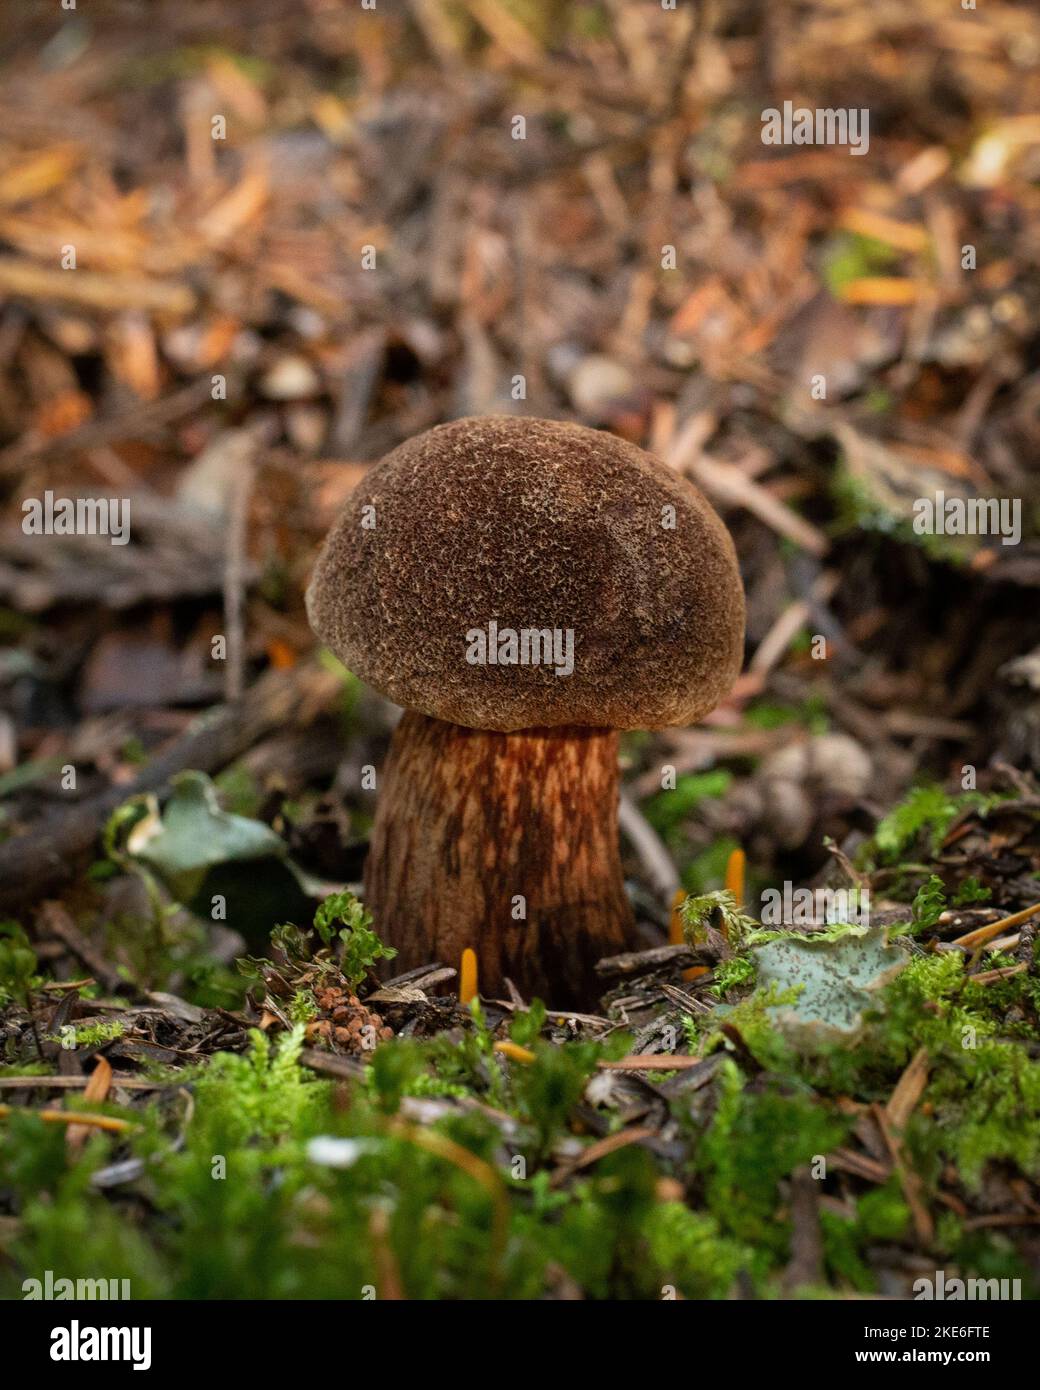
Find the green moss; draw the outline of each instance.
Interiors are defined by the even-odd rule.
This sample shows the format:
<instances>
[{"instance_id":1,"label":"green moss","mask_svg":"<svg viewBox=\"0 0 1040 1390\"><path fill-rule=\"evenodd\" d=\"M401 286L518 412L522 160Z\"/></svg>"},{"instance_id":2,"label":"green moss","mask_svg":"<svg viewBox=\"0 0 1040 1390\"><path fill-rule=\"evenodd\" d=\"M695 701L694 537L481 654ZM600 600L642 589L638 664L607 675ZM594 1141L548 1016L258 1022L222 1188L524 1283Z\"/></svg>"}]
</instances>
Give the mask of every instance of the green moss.
<instances>
[{"instance_id":1,"label":"green moss","mask_svg":"<svg viewBox=\"0 0 1040 1390\"><path fill-rule=\"evenodd\" d=\"M692 1211L680 1202L657 1203L649 1210L644 1227L649 1253L661 1275L663 1285L674 1285L687 1298L722 1298L726 1296L741 1269L752 1262L752 1253L738 1242L724 1237L716 1219L705 1213Z\"/></svg>"},{"instance_id":2,"label":"green moss","mask_svg":"<svg viewBox=\"0 0 1040 1390\"><path fill-rule=\"evenodd\" d=\"M913 929L915 934L927 931L934 927L947 906L943 882L938 876L933 874L920 888L914 898L911 911Z\"/></svg>"},{"instance_id":3,"label":"green moss","mask_svg":"<svg viewBox=\"0 0 1040 1390\"><path fill-rule=\"evenodd\" d=\"M779 1181L844 1141L850 1121L818 1105L808 1088L800 1089L773 1076L762 1077L752 1088L734 1062L727 1058L720 1069L717 1108L711 1125L695 1148L694 1168L704 1184L707 1205L723 1231L748 1244L753 1251L752 1265L763 1275L771 1259L780 1260L789 1251L790 1222L777 1219Z\"/></svg>"},{"instance_id":4,"label":"green moss","mask_svg":"<svg viewBox=\"0 0 1040 1390\"><path fill-rule=\"evenodd\" d=\"M737 989L754 983L756 973L754 964L748 957L738 957L722 962L714 969L715 982L709 992L717 999L723 999L730 990Z\"/></svg>"},{"instance_id":5,"label":"green moss","mask_svg":"<svg viewBox=\"0 0 1040 1390\"><path fill-rule=\"evenodd\" d=\"M398 1039L377 1048L350 1094L300 1067L303 1021L277 1043L255 1031L244 1054L224 1054L175 1075L179 1085L133 1116L129 1135L95 1134L70 1166L63 1130L16 1110L0 1144L0 1187L18 1224L0 1272L0 1287L17 1292L22 1279L53 1269L65 1277L130 1277L134 1297L362 1298L392 1266L404 1296L423 1299L538 1298L563 1280L598 1298L727 1297L741 1274L765 1297L777 1294L790 1254L789 1179L848 1139L850 1123L838 1097L884 1102L919 1047L929 1050L929 1082L904 1134L905 1152L931 1200L953 1164L963 1185L979 1184L993 1159L1033 1176L1040 1172L1040 1064L1007 1036L1009 1008L1035 1036L1037 980L1023 973L984 987L971 983L959 953L916 954L884 991L862 1044L801 1057L776 1028L770 1010L797 995L758 988L731 1006L683 1023L693 1050L723 1056L710 1083L672 1096L672 1113L688 1139L688 1159L680 1171L644 1147L629 1144L557 1187L561 1143L609 1132L621 1122L609 1099L594 1101L589 1086L601 1061L629 1051L629 1036L552 1045L542 1037L547 1011L537 1002L511 1019L508 1033L535 1056L527 1065L503 1057L479 1003L464 1025L429 1040ZM905 1240L909 1213L895 1179L844 1203L820 1207L827 1285L801 1294L824 1296L842 1288L875 1292L872 1247ZM1022 1277L1021 1261L1002 1232L970 1232L939 1205L936 1251L985 1277ZM95 1190L89 1180L98 1167L130 1155L145 1162L131 1203ZM752 984L745 930L733 932L736 955L719 967L717 989L737 994ZM287 926L276 934L285 958L315 966L308 933ZM463 1099L419 1128L406 1097ZM662 1200L661 1177L682 1180L686 1201ZM332 903L325 926L331 938L353 908ZM721 905L714 895L693 907L697 922ZM308 1015L308 988L299 987L293 1012Z\"/></svg>"},{"instance_id":6,"label":"green moss","mask_svg":"<svg viewBox=\"0 0 1040 1390\"><path fill-rule=\"evenodd\" d=\"M941 787L929 785L915 788L879 822L874 835L874 842L882 862L893 863L919 839L926 836L929 848L936 853L959 809L957 801L945 793Z\"/></svg>"},{"instance_id":7,"label":"green moss","mask_svg":"<svg viewBox=\"0 0 1040 1390\"><path fill-rule=\"evenodd\" d=\"M480 1110L453 1115L424 1131L466 1151L466 1164L416 1139L395 1117L404 1093L467 1093L435 1072L439 1051L428 1043L396 1043L377 1050L370 1065L377 1082L357 1089L348 1108L335 1104L332 1086L312 1078L298 1063L301 1028L275 1046L256 1032L245 1056L223 1054L179 1080L194 1092L191 1114L150 1109L130 1148L146 1161L144 1189L163 1219L143 1227L89 1185L90 1174L110 1157L119 1140L97 1135L77 1165L68 1169L64 1133L32 1116L15 1114L0 1160L0 1185L13 1195L22 1225L0 1282L8 1290L49 1267L66 1276L130 1277L133 1297L360 1297L379 1281L388 1253L410 1298L538 1297L558 1270L593 1297L659 1298L668 1284L687 1297L724 1295L745 1255L712 1218L657 1199L658 1166L647 1151L632 1148L609 1156L564 1192L551 1188L549 1167L540 1167L539 1144L566 1125L603 1048L568 1044L541 1052L533 1065L511 1067L503 1081L502 1101L518 1119L517 1154L524 1157L528 1173L518 1177L497 1125ZM386 1235L375 1234L377 1212L385 1213ZM169 1134L183 1134L183 1146L171 1150ZM72 1231L76 1248L61 1249Z\"/></svg>"},{"instance_id":8,"label":"green moss","mask_svg":"<svg viewBox=\"0 0 1040 1390\"><path fill-rule=\"evenodd\" d=\"M899 500L885 497L881 492L875 493L864 479L851 471L846 462L840 462L831 479L830 491L836 515L830 529L833 534L840 536L853 532L876 533L917 549L936 562L963 567L970 558L973 548L964 544L963 538L915 531L911 514Z\"/></svg>"},{"instance_id":9,"label":"green moss","mask_svg":"<svg viewBox=\"0 0 1040 1390\"><path fill-rule=\"evenodd\" d=\"M953 906L958 907L980 903L984 903L990 900L992 893L988 887L983 886L975 876L968 876L961 883L952 901Z\"/></svg>"},{"instance_id":10,"label":"green moss","mask_svg":"<svg viewBox=\"0 0 1040 1390\"><path fill-rule=\"evenodd\" d=\"M297 989L294 994L289 1006L288 1013L289 1018L295 1023L306 1023L317 1018L320 1012L312 991L308 989Z\"/></svg>"},{"instance_id":11,"label":"green moss","mask_svg":"<svg viewBox=\"0 0 1040 1390\"><path fill-rule=\"evenodd\" d=\"M875 1291L875 1277L864 1257L865 1248L883 1242L897 1242L903 1238L909 1226L910 1213L902 1194L898 1178L894 1176L886 1183L852 1201L853 1216L847 1217L825 1207L819 1214L827 1269L834 1278L862 1293Z\"/></svg>"},{"instance_id":12,"label":"green moss","mask_svg":"<svg viewBox=\"0 0 1040 1390\"><path fill-rule=\"evenodd\" d=\"M708 925L725 932L732 942L742 942L752 930L755 924L753 919L742 911L731 891L724 889L689 895L681 904L680 911L685 938L689 943L703 943Z\"/></svg>"},{"instance_id":13,"label":"green moss","mask_svg":"<svg viewBox=\"0 0 1040 1390\"><path fill-rule=\"evenodd\" d=\"M125 1030L124 1023L117 1021L102 1021L78 1028L68 1025L68 1030L59 1035L55 1034L44 1035L44 1041L57 1042L70 1049L89 1048L101 1046L123 1036Z\"/></svg>"},{"instance_id":14,"label":"green moss","mask_svg":"<svg viewBox=\"0 0 1040 1390\"><path fill-rule=\"evenodd\" d=\"M0 921L0 1004L11 1002L26 1005L38 980L37 972L38 962L27 935L19 923L12 920Z\"/></svg>"}]
</instances>

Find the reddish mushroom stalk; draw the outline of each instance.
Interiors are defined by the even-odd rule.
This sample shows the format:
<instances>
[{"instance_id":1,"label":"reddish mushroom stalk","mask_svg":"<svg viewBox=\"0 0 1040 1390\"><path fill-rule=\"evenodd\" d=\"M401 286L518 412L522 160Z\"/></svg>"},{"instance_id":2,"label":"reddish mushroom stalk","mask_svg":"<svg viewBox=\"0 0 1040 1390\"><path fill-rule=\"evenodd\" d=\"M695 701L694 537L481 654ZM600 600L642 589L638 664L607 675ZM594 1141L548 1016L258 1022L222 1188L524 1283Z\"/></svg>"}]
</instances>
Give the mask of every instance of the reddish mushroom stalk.
<instances>
[{"instance_id":1,"label":"reddish mushroom stalk","mask_svg":"<svg viewBox=\"0 0 1040 1390\"><path fill-rule=\"evenodd\" d=\"M633 915L624 890L618 843L618 733L566 727L505 733L468 729L407 710L396 732L384 771L365 879L365 900L400 952L395 967L406 970L433 959L455 963L464 949L478 943L481 978L498 987L506 976L544 1000L590 1003L597 995L593 964L600 957L622 951L631 938Z\"/></svg>"}]
</instances>

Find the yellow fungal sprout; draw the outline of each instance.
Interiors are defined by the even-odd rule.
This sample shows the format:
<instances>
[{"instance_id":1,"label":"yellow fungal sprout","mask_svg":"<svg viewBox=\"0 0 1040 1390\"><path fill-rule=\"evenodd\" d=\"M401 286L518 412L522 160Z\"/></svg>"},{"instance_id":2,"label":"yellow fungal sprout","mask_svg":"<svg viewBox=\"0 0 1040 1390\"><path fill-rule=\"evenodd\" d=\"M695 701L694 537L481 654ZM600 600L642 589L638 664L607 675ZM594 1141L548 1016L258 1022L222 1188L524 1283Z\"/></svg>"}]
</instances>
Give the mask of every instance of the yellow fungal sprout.
<instances>
[{"instance_id":1,"label":"yellow fungal sprout","mask_svg":"<svg viewBox=\"0 0 1040 1390\"><path fill-rule=\"evenodd\" d=\"M742 848L735 848L729 856L725 874L725 888L732 893L738 907L742 907L744 902L746 855Z\"/></svg>"},{"instance_id":2,"label":"yellow fungal sprout","mask_svg":"<svg viewBox=\"0 0 1040 1390\"><path fill-rule=\"evenodd\" d=\"M478 991L477 957L473 948L465 948L462 953L460 969L459 1002L463 1007L467 1007L477 995Z\"/></svg>"}]
</instances>

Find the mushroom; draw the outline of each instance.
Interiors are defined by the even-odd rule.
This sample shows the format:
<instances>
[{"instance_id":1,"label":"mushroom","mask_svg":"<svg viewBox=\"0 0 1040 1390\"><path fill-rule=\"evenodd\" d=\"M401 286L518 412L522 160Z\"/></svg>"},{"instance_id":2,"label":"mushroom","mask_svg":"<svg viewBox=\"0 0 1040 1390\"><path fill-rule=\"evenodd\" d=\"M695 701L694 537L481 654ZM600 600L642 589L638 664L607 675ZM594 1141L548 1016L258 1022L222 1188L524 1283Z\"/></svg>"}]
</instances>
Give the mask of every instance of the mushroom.
<instances>
[{"instance_id":1,"label":"mushroom","mask_svg":"<svg viewBox=\"0 0 1040 1390\"><path fill-rule=\"evenodd\" d=\"M325 542L306 597L311 627L348 668L405 709L393 737L382 780L365 874L365 900L404 971L433 960L457 963L464 948L477 949L484 992L501 992L506 976L522 991L557 1004L589 1004L597 995L593 964L630 944L634 918L624 889L618 842L619 731L689 724L713 708L735 680L743 657L744 601L734 549L723 523L697 489L637 447L604 432L549 420L495 416L454 421L407 441L374 466L355 489Z\"/></svg>"}]
</instances>

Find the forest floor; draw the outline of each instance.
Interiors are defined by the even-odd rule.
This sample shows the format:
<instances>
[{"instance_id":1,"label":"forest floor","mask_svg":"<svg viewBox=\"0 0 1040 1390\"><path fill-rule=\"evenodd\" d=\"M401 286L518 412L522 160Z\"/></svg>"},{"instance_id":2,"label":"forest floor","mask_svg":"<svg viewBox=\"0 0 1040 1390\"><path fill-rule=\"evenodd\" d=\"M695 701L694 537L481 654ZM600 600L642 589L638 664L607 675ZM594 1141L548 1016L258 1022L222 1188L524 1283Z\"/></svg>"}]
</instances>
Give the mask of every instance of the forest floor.
<instances>
[{"instance_id":1,"label":"forest floor","mask_svg":"<svg viewBox=\"0 0 1040 1390\"><path fill-rule=\"evenodd\" d=\"M18 1298L31 1278L129 1278L133 1297L626 1298L913 1297L920 1279L1021 1279L1024 1297L1040 1294L1040 474L1040 34L1028 3L961 11L940 0L757 7L732 0L672 12L607 0L423 0L366 11L310 0L301 12L262 0L168 7L144 25L132 6L101 0L78 13L14 15L0 83L0 1293ZM585 1015L522 998L460 1000L457 960L396 977L357 896L374 803L359 771L382 763L394 711L313 644L301 597L318 546L350 488L386 449L442 419L497 410L575 419L647 446L705 490L734 535L748 596L748 663L733 692L701 726L624 737L621 848L639 930L630 955L603 962L601 1006ZM870 109L870 153L763 145L760 112L785 101ZM130 498L131 538L26 533L24 503L47 496ZM1020 537L919 534L915 503L936 496L1020 500Z\"/></svg>"}]
</instances>

